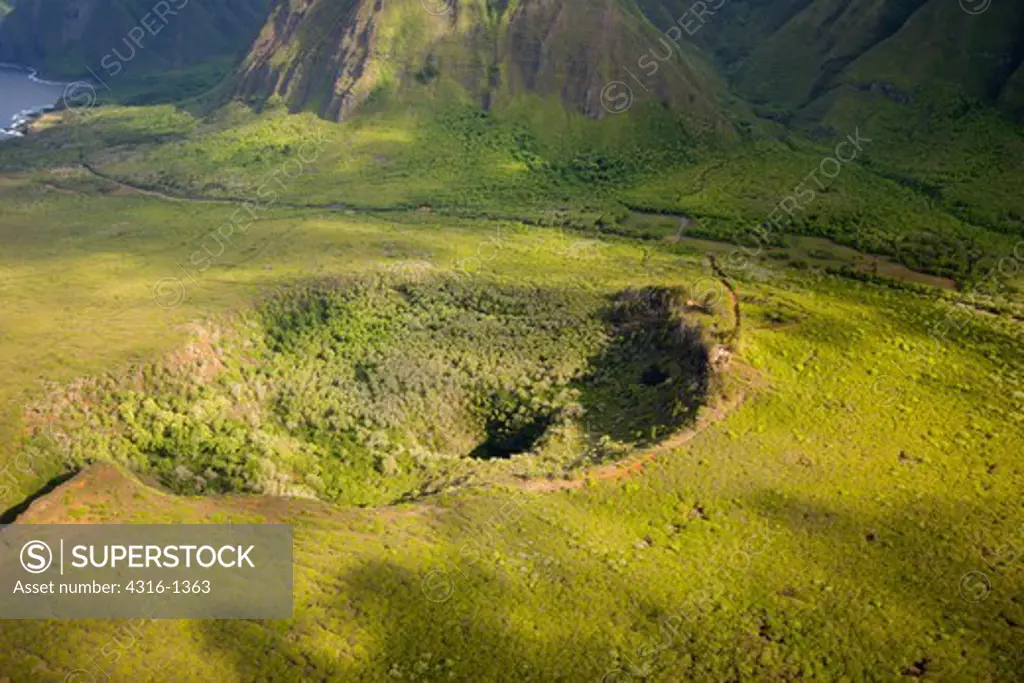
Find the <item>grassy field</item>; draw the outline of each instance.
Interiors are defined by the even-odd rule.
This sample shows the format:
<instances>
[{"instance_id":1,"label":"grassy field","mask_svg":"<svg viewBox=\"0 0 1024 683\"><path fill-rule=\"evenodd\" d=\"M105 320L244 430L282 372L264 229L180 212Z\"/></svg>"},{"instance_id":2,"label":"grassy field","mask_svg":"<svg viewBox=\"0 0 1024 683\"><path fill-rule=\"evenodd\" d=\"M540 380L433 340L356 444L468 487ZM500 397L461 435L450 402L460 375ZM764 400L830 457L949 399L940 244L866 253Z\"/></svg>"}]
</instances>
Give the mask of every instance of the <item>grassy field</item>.
<instances>
[{"instance_id":1,"label":"grassy field","mask_svg":"<svg viewBox=\"0 0 1024 683\"><path fill-rule=\"evenodd\" d=\"M939 680L1011 680L1024 665L1019 650L1022 523L1018 453L1024 395L1019 321L972 312L936 346L929 338L930 325L960 310L942 296L794 270L765 259L758 269L733 271L745 317L739 359L752 370L748 399L737 412L625 479L601 480L560 492L538 492L495 483L443 494L424 503L362 510L299 500L173 497L133 483L128 473L99 471L97 484L62 489L25 520L142 521L286 520L296 525L296 616L289 622L21 622L5 624L0 671L14 680L62 680L72 670L105 671L115 680L162 680L171 669L187 679L242 680L548 680L892 679L922 673ZM515 287L614 292L632 286L699 288L712 275L696 249L524 225L502 230L497 223L416 212L378 215L280 208L268 211L192 281L178 269L235 207L219 204L174 202L128 193L70 172L49 189L34 175L3 178L2 346L5 423L5 500L12 505L61 469L47 459L15 459L10 444L37 416L22 411L81 376L120 375L159 357L178 358L216 325L229 325L267 291L301 278L354 276L425 263L453 271L493 244L474 264L472 277ZM187 290L171 309L154 301L153 286L163 278L178 278ZM991 591L979 595L975 577L983 571Z\"/></svg>"},{"instance_id":2,"label":"grassy field","mask_svg":"<svg viewBox=\"0 0 1024 683\"><path fill-rule=\"evenodd\" d=\"M328 125L309 115L293 116L272 105L258 115L236 103L216 109L198 99L186 106L110 107L77 110L52 118L75 124L54 127L29 144L17 142L0 161L0 169L19 172L87 161L93 170L134 185L179 196L256 199L259 193L283 203L368 210L425 209L466 218L519 220L533 224L629 235L629 218L634 211L685 214L693 219L688 236L752 245L756 226L772 217L775 233L826 238L868 254L881 255L910 268L975 286L1022 235L1019 156L1024 150L1020 130L996 115L965 100L960 108L935 94L916 102L912 113L882 103L859 109L856 101L828 113L829 127L803 137L760 119L735 121L740 138L703 135L687 121L648 103L638 103L628 114L595 122L572 114L547 112L542 103L488 114L466 104L426 102L405 107L386 102L341 125ZM998 280L1019 296L1021 279L1016 275Z\"/></svg>"},{"instance_id":3,"label":"grassy field","mask_svg":"<svg viewBox=\"0 0 1024 683\"><path fill-rule=\"evenodd\" d=\"M569 116L545 137L524 116L499 118L452 105L432 117L394 108L340 125L232 106L205 114L199 102L187 106L109 107L48 117L39 136L0 147L0 504L11 509L70 469L100 461L28 509L20 521L284 521L296 526L296 615L291 621L3 622L0 676L18 680L286 680L595 680L1015 680L1024 668L1021 650L1024 524L1019 446L1024 427L1019 198L1007 180L977 189L1016 162L990 145L966 179L945 174L938 149L912 174L894 142L877 139L755 256L737 259L735 242L752 248L751 231L833 150L836 142L770 136L768 124L751 125L742 144L693 136L653 109L635 114L664 128L635 153L636 118L585 125ZM677 333L701 325L703 349L729 345L734 360L696 402L678 401L701 376ZM949 149L1003 124L977 115ZM736 321L721 275L709 266L710 253L736 291L742 318Z\"/></svg>"}]
</instances>

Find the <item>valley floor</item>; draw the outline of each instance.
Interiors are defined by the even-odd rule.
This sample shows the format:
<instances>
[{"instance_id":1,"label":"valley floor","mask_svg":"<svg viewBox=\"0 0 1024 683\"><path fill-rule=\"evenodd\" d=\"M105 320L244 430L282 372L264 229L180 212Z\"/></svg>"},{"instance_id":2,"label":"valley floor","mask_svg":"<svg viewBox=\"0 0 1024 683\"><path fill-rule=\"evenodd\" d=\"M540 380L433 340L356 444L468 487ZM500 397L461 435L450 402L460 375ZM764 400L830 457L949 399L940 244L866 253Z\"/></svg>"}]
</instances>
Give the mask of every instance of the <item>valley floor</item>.
<instances>
[{"instance_id":1,"label":"valley floor","mask_svg":"<svg viewBox=\"0 0 1024 683\"><path fill-rule=\"evenodd\" d=\"M1024 620L1024 510L1021 506L1024 375L1020 321L956 306L950 299L766 263L730 272L745 313L738 357L758 378L757 389L728 416L622 478L599 478L551 492L498 485L446 493L416 504L360 509L301 500L169 496L108 465L95 467L34 504L21 521L282 521L296 525L296 615L291 621L4 622L0 674L17 681L110 680L275 680L568 680L891 680L923 676L945 681L1014 680L1024 668L1020 642ZM180 268L233 209L218 204L174 202L118 191L42 192L27 177L2 176L0 239L0 396L3 406L0 500L9 508L62 471L59 463L35 461L15 449L32 419L24 409L50 389L174 352L191 340L197 321L228 318L271 288L312 276L363 273L423 262L448 270L474 256L474 274L517 285L609 290L646 285L698 287L714 278L703 253L506 222L438 216L420 211L367 215L279 207L270 211L201 272ZM936 322L959 320L937 342L929 333Z\"/></svg>"}]
</instances>

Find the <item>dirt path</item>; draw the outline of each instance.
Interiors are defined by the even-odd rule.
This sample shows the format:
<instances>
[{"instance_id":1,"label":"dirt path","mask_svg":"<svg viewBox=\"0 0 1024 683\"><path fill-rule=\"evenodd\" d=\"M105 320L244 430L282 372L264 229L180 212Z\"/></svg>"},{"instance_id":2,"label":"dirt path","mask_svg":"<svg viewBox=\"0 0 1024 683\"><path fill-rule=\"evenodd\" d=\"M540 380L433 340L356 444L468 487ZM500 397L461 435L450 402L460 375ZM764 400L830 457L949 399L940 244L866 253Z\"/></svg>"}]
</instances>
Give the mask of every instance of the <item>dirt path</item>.
<instances>
[{"instance_id":1,"label":"dirt path","mask_svg":"<svg viewBox=\"0 0 1024 683\"><path fill-rule=\"evenodd\" d=\"M247 204L251 205L260 203L252 198L234 197L214 197L188 194L180 195L174 195L161 191L133 184L101 172L84 160L81 163L81 168L96 178L116 186L124 191L178 203L191 202L218 204L243 205ZM416 209L409 207L393 207L359 208L341 204L304 204L284 202L273 202L264 208L274 207L304 210L319 210L340 211L356 213L381 213L408 212Z\"/></svg>"},{"instance_id":2,"label":"dirt path","mask_svg":"<svg viewBox=\"0 0 1024 683\"><path fill-rule=\"evenodd\" d=\"M708 254L707 256L713 271L716 275L721 283L728 291L735 320L735 324L730 336L730 343L734 344L738 342L741 329L741 312L740 308L739 297L735 287L728 278L726 274L718 264L713 254Z\"/></svg>"},{"instance_id":3,"label":"dirt path","mask_svg":"<svg viewBox=\"0 0 1024 683\"><path fill-rule=\"evenodd\" d=\"M214 203L237 203L228 199L220 200L209 198L187 197L181 197L169 195L165 193L126 183L122 181L99 172L90 165L83 161L81 167L86 171L95 177L130 193L143 195L174 202L193 202L198 201Z\"/></svg>"}]
</instances>

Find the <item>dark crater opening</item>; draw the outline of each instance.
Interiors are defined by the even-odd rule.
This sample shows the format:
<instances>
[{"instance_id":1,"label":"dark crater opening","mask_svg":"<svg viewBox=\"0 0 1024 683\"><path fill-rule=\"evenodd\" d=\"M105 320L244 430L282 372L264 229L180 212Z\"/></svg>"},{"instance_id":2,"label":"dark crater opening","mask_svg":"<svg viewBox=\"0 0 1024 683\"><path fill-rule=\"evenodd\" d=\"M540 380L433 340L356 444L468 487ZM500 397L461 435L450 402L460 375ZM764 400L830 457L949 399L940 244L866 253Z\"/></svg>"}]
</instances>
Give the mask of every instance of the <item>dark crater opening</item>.
<instances>
[{"instance_id":1,"label":"dark crater opening","mask_svg":"<svg viewBox=\"0 0 1024 683\"><path fill-rule=\"evenodd\" d=\"M548 430L556 421L558 416L549 408L535 406L519 392L507 391L500 391L491 396L487 406L485 418L485 440L469 453L470 458L487 460L498 459L507 459L515 455L533 451Z\"/></svg>"},{"instance_id":2,"label":"dark crater opening","mask_svg":"<svg viewBox=\"0 0 1024 683\"><path fill-rule=\"evenodd\" d=\"M524 424L510 426L498 421L490 421L487 426L487 439L473 450L470 454L472 458L485 460L498 459L508 459L514 455L531 452L553 422L552 416L535 416Z\"/></svg>"},{"instance_id":3,"label":"dark crater opening","mask_svg":"<svg viewBox=\"0 0 1024 683\"><path fill-rule=\"evenodd\" d=\"M657 386L670 379L670 375L663 370L658 364L653 364L644 370L643 374L640 379L641 383L647 386Z\"/></svg>"},{"instance_id":4,"label":"dark crater opening","mask_svg":"<svg viewBox=\"0 0 1024 683\"><path fill-rule=\"evenodd\" d=\"M685 294L670 288L628 289L618 295L606 312L606 323L611 327L613 341L591 364L593 371L581 385L582 404L586 412L587 431L594 439L605 435L625 443L650 443L676 431L695 419L698 409L706 403L712 376L708 347L700 329L685 322L679 314L685 309Z\"/></svg>"}]
</instances>

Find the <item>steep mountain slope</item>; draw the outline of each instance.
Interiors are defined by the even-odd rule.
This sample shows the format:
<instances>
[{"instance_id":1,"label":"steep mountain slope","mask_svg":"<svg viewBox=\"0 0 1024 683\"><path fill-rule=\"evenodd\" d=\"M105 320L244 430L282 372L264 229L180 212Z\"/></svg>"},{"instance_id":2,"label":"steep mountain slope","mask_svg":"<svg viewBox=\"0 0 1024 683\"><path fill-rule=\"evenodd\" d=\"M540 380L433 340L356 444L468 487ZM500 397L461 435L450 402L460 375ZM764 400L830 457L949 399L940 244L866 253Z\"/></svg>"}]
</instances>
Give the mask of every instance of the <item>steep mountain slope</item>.
<instances>
[{"instance_id":1,"label":"steep mountain slope","mask_svg":"<svg viewBox=\"0 0 1024 683\"><path fill-rule=\"evenodd\" d=\"M244 55L232 93L256 104L280 98L293 110L307 110L334 121L372 96L409 103L438 98L472 103L486 110L538 97L598 119L637 100L664 104L692 118L712 118L727 110L725 80L736 94L776 117L821 120L833 106L839 91L855 98L882 96L904 102L923 87L944 86L1018 116L1024 111L1024 13L1010 3L994 3L975 15L949 0L718 0L695 4L687 0L294 0L166 0L151 7L138 0L24 0L0 26L0 61L25 63L58 74L84 74L88 67L102 77L145 67L179 68L214 58Z\"/></svg>"},{"instance_id":2,"label":"steep mountain slope","mask_svg":"<svg viewBox=\"0 0 1024 683\"><path fill-rule=\"evenodd\" d=\"M1015 113L1021 102L1021 65L1024 58L1024 15L1018 3L960 3L941 0L734 0L722 3L717 1L705 3L710 7L722 6L704 18L707 25L693 36L693 41L714 55L720 67L729 73L732 87L750 102L785 111L795 111L841 87L880 91L892 99L906 99L901 93L938 84L952 85L958 91ZM694 5L688 0L644 0L643 8L656 26L666 25L686 15Z\"/></svg>"},{"instance_id":3,"label":"steep mountain slope","mask_svg":"<svg viewBox=\"0 0 1024 683\"><path fill-rule=\"evenodd\" d=\"M238 94L256 101L280 95L292 109L306 109L335 120L375 92L412 100L439 95L467 100L488 110L529 94L558 99L566 107L596 118L605 115L611 90L603 90L610 81L627 81L640 71L635 64L661 39L659 50L669 66L652 70L643 82L633 82L631 87L651 100L686 109L693 116L707 116L714 113L721 80L677 31L667 39L661 37L635 5L614 0L525 0L510 4L497 0L441 1L400 0L388 3L366 0L285 0L278 4L241 68Z\"/></svg>"},{"instance_id":4,"label":"steep mountain slope","mask_svg":"<svg viewBox=\"0 0 1024 683\"><path fill-rule=\"evenodd\" d=\"M40 68L49 75L72 77L88 75L91 68L100 78L113 77L125 71L136 75L152 68L180 68L217 57L235 55L249 44L266 17L270 0L162 0L154 4L148 0L21 0L0 26L0 62L12 62Z\"/></svg>"},{"instance_id":5,"label":"steep mountain slope","mask_svg":"<svg viewBox=\"0 0 1024 683\"><path fill-rule=\"evenodd\" d=\"M774 119L808 124L850 122L849 109L881 99L904 106L922 93L970 97L1017 117L1024 116L1024 14L1008 3L998 3L975 15L947 0L715 0L697 4L684 0L528 0L510 3L499 0L399 0L387 3L369 0L281 0L242 65L235 94L257 103L281 97L292 110L308 110L334 120L372 96L413 104L422 98L466 101L486 110L540 97L597 119L637 101L662 103L688 117L709 119L738 109L728 102L727 88Z\"/></svg>"},{"instance_id":6,"label":"steep mountain slope","mask_svg":"<svg viewBox=\"0 0 1024 683\"><path fill-rule=\"evenodd\" d=\"M890 39L872 47L852 63L838 82L844 84L882 80L888 81L905 90L925 88L954 86L964 94L989 104L1012 104L1020 95L1020 81L1012 78L1024 62L1024 11L1010 3L994 3L983 14L968 15L959 4L931 0L909 17Z\"/></svg>"}]
</instances>

